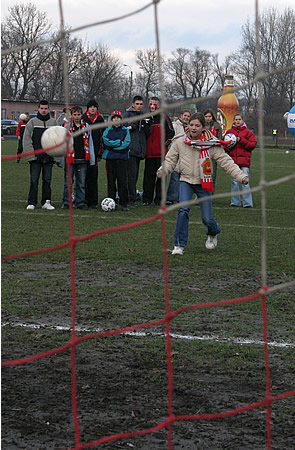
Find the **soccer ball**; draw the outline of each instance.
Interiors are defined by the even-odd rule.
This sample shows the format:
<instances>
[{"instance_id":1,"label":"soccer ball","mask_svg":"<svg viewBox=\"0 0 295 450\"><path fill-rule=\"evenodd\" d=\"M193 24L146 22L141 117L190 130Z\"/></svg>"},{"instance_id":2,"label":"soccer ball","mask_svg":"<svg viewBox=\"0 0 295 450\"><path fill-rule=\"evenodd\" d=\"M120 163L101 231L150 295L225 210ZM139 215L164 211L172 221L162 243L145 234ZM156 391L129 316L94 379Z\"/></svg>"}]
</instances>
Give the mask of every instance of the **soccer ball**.
<instances>
[{"instance_id":1,"label":"soccer ball","mask_svg":"<svg viewBox=\"0 0 295 450\"><path fill-rule=\"evenodd\" d=\"M226 142L229 142L229 144L227 144L227 148L231 149L236 145L237 141L237 140L236 136L232 133L228 133L224 138L225 143Z\"/></svg>"},{"instance_id":2,"label":"soccer ball","mask_svg":"<svg viewBox=\"0 0 295 450\"><path fill-rule=\"evenodd\" d=\"M67 150L66 137L68 133L67 129L61 126L54 126L47 128L44 132L41 137L41 144L43 149L51 147L56 146L63 143L64 144L48 151L45 150L50 156L55 157L64 156ZM73 140L71 136L69 144L69 148L71 148L73 144Z\"/></svg>"},{"instance_id":3,"label":"soccer ball","mask_svg":"<svg viewBox=\"0 0 295 450\"><path fill-rule=\"evenodd\" d=\"M104 198L106 199L102 200L101 205L102 210L107 212L115 210L116 206L115 201L111 198Z\"/></svg>"},{"instance_id":4,"label":"soccer ball","mask_svg":"<svg viewBox=\"0 0 295 450\"><path fill-rule=\"evenodd\" d=\"M19 118L20 120L25 121L27 117L27 115L23 113L21 114L20 114Z\"/></svg>"}]
</instances>

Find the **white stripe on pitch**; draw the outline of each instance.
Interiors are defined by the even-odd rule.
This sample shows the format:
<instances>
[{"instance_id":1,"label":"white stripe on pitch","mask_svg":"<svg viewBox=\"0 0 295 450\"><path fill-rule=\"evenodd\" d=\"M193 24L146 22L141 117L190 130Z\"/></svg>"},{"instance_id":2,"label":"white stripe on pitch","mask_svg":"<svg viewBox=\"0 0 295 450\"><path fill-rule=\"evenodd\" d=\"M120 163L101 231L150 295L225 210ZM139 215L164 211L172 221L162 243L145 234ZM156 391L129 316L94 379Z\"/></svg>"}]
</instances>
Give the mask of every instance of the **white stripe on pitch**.
<instances>
[{"instance_id":1,"label":"white stripe on pitch","mask_svg":"<svg viewBox=\"0 0 295 450\"><path fill-rule=\"evenodd\" d=\"M264 345L264 342L260 340L249 339L235 338L230 338L220 337L212 335L212 336L207 335L203 336L181 335L180 334L170 333L171 338L176 339L182 340L197 341L212 341L222 343L227 343L241 345ZM8 322L2 323L2 327L6 326L27 328L30 329L40 329L49 330L64 331L71 332L71 326L63 326L59 325L53 326L49 326L45 324L12 323ZM137 337L146 337L151 336L156 337L160 337L164 338L166 336L164 333L142 332L134 331L132 332L128 332L120 333L125 335ZM295 348L295 343L281 342L271 341L266 343L271 347L284 348ZM76 332L80 333L84 332L90 334L96 333L100 333L107 330L97 328L93 329L89 329L82 327L77 326L75 329Z\"/></svg>"}]
</instances>

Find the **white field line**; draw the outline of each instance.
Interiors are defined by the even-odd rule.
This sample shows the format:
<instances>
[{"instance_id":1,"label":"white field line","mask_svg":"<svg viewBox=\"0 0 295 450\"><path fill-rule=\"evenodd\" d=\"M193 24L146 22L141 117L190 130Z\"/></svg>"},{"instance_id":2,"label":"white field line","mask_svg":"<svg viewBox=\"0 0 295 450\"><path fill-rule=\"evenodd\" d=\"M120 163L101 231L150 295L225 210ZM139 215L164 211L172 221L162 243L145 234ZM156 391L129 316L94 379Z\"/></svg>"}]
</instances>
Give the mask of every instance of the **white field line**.
<instances>
[{"instance_id":1,"label":"white field line","mask_svg":"<svg viewBox=\"0 0 295 450\"><path fill-rule=\"evenodd\" d=\"M128 219L128 223L137 222L140 219L137 217L132 217L124 212L124 215L120 215L120 211L116 214L116 218L118 221L122 220L125 224ZM266 229L295 231L295 227L273 226L266 226ZM235 227L246 228L250 228L261 229L262 227L261 225L239 224L234 224ZM100 220L104 220L113 219L114 215L111 216L107 215L102 215L98 214L97 216ZM28 214L27 210L23 212L18 212L11 210L13 211L5 211L5 214L11 213L12 214ZM33 215L48 215L48 213L40 210L40 212L28 212ZM81 213L74 214L74 216L85 217L93 217L86 213L81 214ZM203 225L202 221L194 221L190 220L190 224L197 225ZM58 216L63 216L68 215L68 212L64 213L53 213L55 217ZM227 227L231 227L234 225L231 223L222 223L221 226L224 227L229 226ZM177 219L173 220L169 220L165 218L165 223L175 223ZM215 207L214 209L225 209L223 208ZM153 214L155 215L158 212L154 210ZM293 212L292 210L288 210L288 213ZM116 225L119 226L119 224Z\"/></svg>"},{"instance_id":2,"label":"white field line","mask_svg":"<svg viewBox=\"0 0 295 450\"><path fill-rule=\"evenodd\" d=\"M212 341L220 343L243 345L264 345L264 341L251 339L233 338L226 338L212 335L212 336L207 335L201 336L183 335L172 333L170 333L171 338L180 340L199 341ZM2 324L2 328L6 326L33 329L39 329L71 332L71 326L54 325L56 326L44 324L14 323L6 322ZM150 336L163 338L167 337L165 333L141 332L135 331L137 332L125 332L120 334L135 337L150 337ZM293 343L272 341L267 343L269 347L286 348L295 348L295 344ZM76 326L75 331L78 333L88 333L86 334L100 333L107 330L104 330L99 328L91 329Z\"/></svg>"}]
</instances>

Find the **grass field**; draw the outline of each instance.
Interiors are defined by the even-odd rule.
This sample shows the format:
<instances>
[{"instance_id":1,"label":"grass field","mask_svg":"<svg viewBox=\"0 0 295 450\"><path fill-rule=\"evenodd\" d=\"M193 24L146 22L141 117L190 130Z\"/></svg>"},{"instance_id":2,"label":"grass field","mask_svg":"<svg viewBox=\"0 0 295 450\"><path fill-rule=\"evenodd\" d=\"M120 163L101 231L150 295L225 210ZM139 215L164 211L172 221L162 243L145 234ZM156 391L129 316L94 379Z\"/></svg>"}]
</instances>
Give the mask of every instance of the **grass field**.
<instances>
[{"instance_id":1,"label":"grass field","mask_svg":"<svg viewBox=\"0 0 295 450\"><path fill-rule=\"evenodd\" d=\"M265 377L261 299L241 304L195 309L178 315L171 323L173 364L173 411L175 415L225 412L265 398ZM76 351L78 405L81 439L84 443L124 431L134 431L155 426L167 416L167 375L165 325L143 329L139 335L122 335L90 340L79 344ZM124 231L102 235L78 244L76 250L76 324L79 336L97 331L110 330L161 319L165 316L165 297L161 222L157 221ZM253 193L254 209L229 208L230 198L213 198L213 214L222 230L216 251L205 250L205 229L201 222L199 206L191 206L189 243L183 257L172 257L173 237L177 211L173 211L165 216L168 257L170 310L193 304L205 303L251 295L261 288L261 199L259 193ZM72 302L70 248L2 262L2 360L22 358L64 345L71 339ZM2 368L2 449L24 448L39 449L75 447L71 410L70 354L65 352L30 364ZM68 240L70 235L68 211L62 210L63 170L54 166L51 199L56 211L43 211L40 206L34 211L25 210L29 184L29 166L24 159L17 165L15 160L2 162L2 257L58 245ZM207 421L184 421L173 425L173 449L266 449L265 409L257 409L230 418ZM271 287L295 280L295 178L285 183L269 188L266 195L267 237L267 285ZM277 395L294 389L295 305L294 287L278 290L267 296L267 307L271 395ZM137 208L124 212L105 213L101 210L74 211L75 234L79 236L141 220L158 213L156 206L144 207L139 202ZM274 403L272 411L272 449L294 449L295 398L291 397ZM266 147L265 152L265 180L270 181L295 173L295 150L286 154L283 148ZM141 449L167 449L167 429L140 437L124 439L96 446L103 449L132 448ZM250 186L258 186L260 177L260 152L257 148L253 153ZM230 178L218 169L216 194L227 192L230 187ZM104 165L102 161L99 166L99 189L100 201L106 196L106 179ZM2 141L2 155L15 154L16 141ZM142 188L142 170L137 188Z\"/></svg>"}]
</instances>

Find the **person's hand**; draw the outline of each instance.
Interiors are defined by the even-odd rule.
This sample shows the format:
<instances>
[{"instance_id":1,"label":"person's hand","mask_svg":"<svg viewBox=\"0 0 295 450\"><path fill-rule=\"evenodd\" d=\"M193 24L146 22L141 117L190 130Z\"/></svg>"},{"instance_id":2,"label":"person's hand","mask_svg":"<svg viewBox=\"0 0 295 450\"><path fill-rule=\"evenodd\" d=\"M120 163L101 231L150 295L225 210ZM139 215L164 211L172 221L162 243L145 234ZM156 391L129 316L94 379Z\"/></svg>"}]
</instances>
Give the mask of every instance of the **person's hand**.
<instances>
[{"instance_id":1,"label":"person's hand","mask_svg":"<svg viewBox=\"0 0 295 450\"><path fill-rule=\"evenodd\" d=\"M242 184L247 185L249 182L249 178L247 177L245 177L242 182Z\"/></svg>"},{"instance_id":2,"label":"person's hand","mask_svg":"<svg viewBox=\"0 0 295 450\"><path fill-rule=\"evenodd\" d=\"M163 174L163 171L160 167L157 171L157 177L160 178L161 178Z\"/></svg>"}]
</instances>

